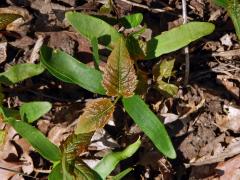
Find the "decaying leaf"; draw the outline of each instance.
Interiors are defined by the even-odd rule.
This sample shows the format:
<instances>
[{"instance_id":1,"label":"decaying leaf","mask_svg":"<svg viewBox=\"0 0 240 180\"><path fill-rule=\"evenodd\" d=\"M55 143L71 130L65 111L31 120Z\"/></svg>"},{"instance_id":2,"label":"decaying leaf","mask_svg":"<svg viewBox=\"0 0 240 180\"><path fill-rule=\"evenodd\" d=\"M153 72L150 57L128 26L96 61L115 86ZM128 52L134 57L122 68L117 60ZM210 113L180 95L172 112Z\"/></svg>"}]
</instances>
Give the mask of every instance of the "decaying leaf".
<instances>
[{"instance_id":1,"label":"decaying leaf","mask_svg":"<svg viewBox=\"0 0 240 180\"><path fill-rule=\"evenodd\" d=\"M125 42L123 38L120 38L119 42L118 43L113 50L108 59L107 65L104 71L103 84L103 85L107 92L106 94L110 96L120 96L129 97L133 95L134 95L134 91L136 88L137 83L137 79L132 59L131 59L128 51L126 47Z\"/></svg>"},{"instance_id":2,"label":"decaying leaf","mask_svg":"<svg viewBox=\"0 0 240 180\"><path fill-rule=\"evenodd\" d=\"M6 61L7 57L7 42L3 42L1 43L0 44L0 63L2 63ZM1 29L1 14L0 16L0 31Z\"/></svg>"},{"instance_id":3,"label":"decaying leaf","mask_svg":"<svg viewBox=\"0 0 240 180\"><path fill-rule=\"evenodd\" d=\"M5 29L8 31L13 31L18 33L22 35L26 34L28 27L24 25L25 23L29 22L32 18L32 17L28 12L26 9L14 6L9 6L11 7L1 8L0 9L0 30L4 30Z\"/></svg>"},{"instance_id":4,"label":"decaying leaf","mask_svg":"<svg viewBox=\"0 0 240 180\"><path fill-rule=\"evenodd\" d=\"M110 99L102 98L98 98L100 99L93 100L87 103L84 113L80 116L78 122L77 126L75 130L75 134L87 133L92 132L100 128L104 127L104 125L108 122L111 117L114 110L114 105L111 101Z\"/></svg>"}]
</instances>

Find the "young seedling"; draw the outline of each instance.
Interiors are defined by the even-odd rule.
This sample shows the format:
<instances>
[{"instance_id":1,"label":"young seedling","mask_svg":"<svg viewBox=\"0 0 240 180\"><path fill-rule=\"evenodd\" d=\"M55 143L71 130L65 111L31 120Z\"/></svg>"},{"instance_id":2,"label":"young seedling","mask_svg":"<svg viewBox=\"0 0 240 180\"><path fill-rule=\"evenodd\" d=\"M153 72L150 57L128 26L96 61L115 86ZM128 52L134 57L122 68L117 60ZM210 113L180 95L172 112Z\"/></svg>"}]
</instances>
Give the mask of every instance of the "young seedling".
<instances>
[{"instance_id":1,"label":"young seedling","mask_svg":"<svg viewBox=\"0 0 240 180\"><path fill-rule=\"evenodd\" d=\"M99 98L88 102L83 114L79 118L75 131L63 144L61 148L63 155L60 164L56 165L53 171L64 176L71 178L78 177L82 177L77 171L79 164L89 172L91 170L80 160L78 155L85 151L94 132L98 129L104 127L114 112L114 105L121 99L126 112L130 115L134 121L151 140L158 150L168 157L173 159L177 156L170 139L164 126L155 114L149 108L141 98L140 96L135 94L138 81L137 73L134 68L138 69L136 60L149 60L179 49L198 39L203 36L210 34L214 29L214 25L210 23L200 22L192 22L172 29L157 36L146 42L140 40L139 38L144 29L130 34L126 37L120 33L112 26L102 20L82 13L68 12L65 17L71 25L83 36L87 38L92 44L96 69L89 67L65 53L59 50L53 50L45 46L40 51L42 63L52 75L65 82L76 84L94 93L108 96L108 98ZM167 71L163 68L167 67L163 63L160 68L160 76L157 81L159 87L167 91L172 95L177 92L174 85L165 83L164 78L171 76L174 61L164 62L172 67ZM107 61L107 65L102 73L98 68L99 60L100 60L96 46L98 43L103 45L107 48L112 51ZM142 22L142 15L125 16L120 22L126 28L133 26L136 27ZM91 171L89 178L96 179L105 177L109 172L103 176L101 172L98 172L99 167L95 167L95 171ZM170 92L169 87L173 89Z\"/></svg>"}]
</instances>

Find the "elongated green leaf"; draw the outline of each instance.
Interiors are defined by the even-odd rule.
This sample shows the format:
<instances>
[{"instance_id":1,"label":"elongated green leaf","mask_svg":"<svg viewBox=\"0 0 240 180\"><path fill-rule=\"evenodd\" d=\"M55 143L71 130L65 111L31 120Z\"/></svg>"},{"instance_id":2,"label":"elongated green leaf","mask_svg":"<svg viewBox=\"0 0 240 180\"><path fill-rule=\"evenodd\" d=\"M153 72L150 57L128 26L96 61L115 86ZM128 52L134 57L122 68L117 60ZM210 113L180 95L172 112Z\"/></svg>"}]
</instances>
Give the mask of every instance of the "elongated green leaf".
<instances>
[{"instance_id":1,"label":"elongated green leaf","mask_svg":"<svg viewBox=\"0 0 240 180\"><path fill-rule=\"evenodd\" d=\"M141 24L141 23L143 19L143 15L140 13L134 13L136 14L127 15L129 16L124 16L124 17L120 19L120 23L126 28L132 28L136 27Z\"/></svg>"},{"instance_id":2,"label":"elongated green leaf","mask_svg":"<svg viewBox=\"0 0 240 180\"><path fill-rule=\"evenodd\" d=\"M98 70L99 70L99 66L100 60L98 50L98 41L96 37L94 37L91 41L92 46L93 56L95 64L95 68Z\"/></svg>"},{"instance_id":3,"label":"elongated green leaf","mask_svg":"<svg viewBox=\"0 0 240 180\"><path fill-rule=\"evenodd\" d=\"M115 168L120 161L126 159L130 157L137 151L141 144L141 142L139 138L136 142L130 145L122 151L120 152L112 152L108 154L98 163L94 169L102 178L103 179L105 179Z\"/></svg>"},{"instance_id":4,"label":"elongated green leaf","mask_svg":"<svg viewBox=\"0 0 240 180\"><path fill-rule=\"evenodd\" d=\"M159 151L161 152L168 157L173 159L176 158L176 154L173 146L166 130L164 126L154 113L153 113L145 103L139 96L135 95L129 98L124 98L122 99L124 107L128 113L134 121L141 129L152 141Z\"/></svg>"},{"instance_id":5,"label":"elongated green leaf","mask_svg":"<svg viewBox=\"0 0 240 180\"><path fill-rule=\"evenodd\" d=\"M20 107L20 111L21 119L28 122L29 123L31 123L38 119L49 111L52 107L51 103L42 101L36 102L38 101L34 102L25 103Z\"/></svg>"},{"instance_id":6,"label":"elongated green leaf","mask_svg":"<svg viewBox=\"0 0 240 180\"><path fill-rule=\"evenodd\" d=\"M38 64L29 64L25 63L27 64L18 64L11 67L6 71L2 73L0 73L0 83L2 83L6 85L11 85L22 81L26 79L40 74L44 71L44 67L42 65Z\"/></svg>"},{"instance_id":7,"label":"elongated green leaf","mask_svg":"<svg viewBox=\"0 0 240 180\"><path fill-rule=\"evenodd\" d=\"M121 36L113 27L104 21L100 19L81 13L73 12L67 12L65 15L69 23L82 35L91 40L95 37L98 38L99 42L103 44L112 48L115 46Z\"/></svg>"},{"instance_id":8,"label":"elongated green leaf","mask_svg":"<svg viewBox=\"0 0 240 180\"><path fill-rule=\"evenodd\" d=\"M110 180L120 180L124 177L130 172L135 169L132 168L128 168L124 170L115 176L110 178L112 179Z\"/></svg>"},{"instance_id":9,"label":"elongated green leaf","mask_svg":"<svg viewBox=\"0 0 240 180\"><path fill-rule=\"evenodd\" d=\"M214 0L215 3L220 6L224 7L228 12L228 13L230 16L233 22L236 32L237 35L239 40L240 40L240 0Z\"/></svg>"},{"instance_id":10,"label":"elongated green leaf","mask_svg":"<svg viewBox=\"0 0 240 180\"><path fill-rule=\"evenodd\" d=\"M104 127L107 122L108 122L112 115L114 110L114 105L111 101L110 99L102 98L98 98L100 99L93 100L87 103L86 107L83 114L81 115L80 116L78 121L77 126L75 130L75 134L81 134L86 133L93 132L100 128Z\"/></svg>"},{"instance_id":11,"label":"elongated green leaf","mask_svg":"<svg viewBox=\"0 0 240 180\"><path fill-rule=\"evenodd\" d=\"M103 84L103 85L106 90L106 94L110 96L121 96L128 97L133 95L137 84L137 79L134 68L133 61L130 57L123 38L120 38L120 39L118 43L113 50L108 59L107 65L104 71Z\"/></svg>"},{"instance_id":12,"label":"elongated green leaf","mask_svg":"<svg viewBox=\"0 0 240 180\"><path fill-rule=\"evenodd\" d=\"M212 33L215 27L212 23L202 22L192 22L185 24L178 27L174 28L159 35L147 42L147 48L146 55L145 59L152 59L160 56L167 53L175 51L202 37Z\"/></svg>"},{"instance_id":13,"label":"elongated green leaf","mask_svg":"<svg viewBox=\"0 0 240 180\"><path fill-rule=\"evenodd\" d=\"M48 177L48 180L59 180L63 179L63 176L61 163L60 163L54 167Z\"/></svg>"},{"instance_id":14,"label":"elongated green leaf","mask_svg":"<svg viewBox=\"0 0 240 180\"><path fill-rule=\"evenodd\" d=\"M61 159L61 153L59 148L48 140L41 132L32 126L25 122L16 120L12 118L8 118L7 121L16 131L32 145L43 157L51 161L57 161Z\"/></svg>"},{"instance_id":15,"label":"elongated green leaf","mask_svg":"<svg viewBox=\"0 0 240 180\"><path fill-rule=\"evenodd\" d=\"M102 79L102 75L101 72L95 69L91 68L84 64L78 61L69 55L59 50L54 50L54 51L50 48L49 48L45 46L40 49L41 58L40 56L41 61L46 67L50 73L59 79L65 82L76 84L94 93L105 94L105 91L101 83Z\"/></svg>"}]
</instances>

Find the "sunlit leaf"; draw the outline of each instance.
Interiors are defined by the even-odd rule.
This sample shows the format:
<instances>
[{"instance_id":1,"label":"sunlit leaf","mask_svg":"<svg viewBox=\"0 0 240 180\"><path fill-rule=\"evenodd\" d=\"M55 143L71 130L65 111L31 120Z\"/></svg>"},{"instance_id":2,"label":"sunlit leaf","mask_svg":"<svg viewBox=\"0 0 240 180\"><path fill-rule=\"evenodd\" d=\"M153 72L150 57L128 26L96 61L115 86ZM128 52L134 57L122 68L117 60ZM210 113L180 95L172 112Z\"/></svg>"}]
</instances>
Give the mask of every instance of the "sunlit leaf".
<instances>
[{"instance_id":1,"label":"sunlit leaf","mask_svg":"<svg viewBox=\"0 0 240 180\"><path fill-rule=\"evenodd\" d=\"M11 85L22 81L26 79L40 74L44 71L44 67L40 64L29 64L25 63L27 64L18 64L11 67L6 71L2 73L0 73L0 83L2 83L6 85Z\"/></svg>"},{"instance_id":2,"label":"sunlit leaf","mask_svg":"<svg viewBox=\"0 0 240 180\"><path fill-rule=\"evenodd\" d=\"M188 23L172 29L161 34L153 38L149 41L147 43L147 48L146 55L145 59L152 59L160 56L167 53L175 51L202 37L207 35L213 32L215 27L214 24L206 22L192 22Z\"/></svg>"},{"instance_id":3,"label":"sunlit leaf","mask_svg":"<svg viewBox=\"0 0 240 180\"><path fill-rule=\"evenodd\" d=\"M174 65L175 59L168 60L164 59L164 60L160 62L159 67L159 76L160 76L164 78L168 78L172 76L172 72Z\"/></svg>"},{"instance_id":4,"label":"sunlit leaf","mask_svg":"<svg viewBox=\"0 0 240 180\"><path fill-rule=\"evenodd\" d=\"M104 127L111 117L114 110L114 105L111 101L110 99L98 98L100 99L93 100L87 103L85 110L84 108L84 113L81 115L80 115L77 126L75 130L75 134L87 133L92 132L100 128Z\"/></svg>"},{"instance_id":5,"label":"sunlit leaf","mask_svg":"<svg viewBox=\"0 0 240 180\"><path fill-rule=\"evenodd\" d=\"M228 12L228 13L230 16L233 22L236 32L237 35L239 40L240 40L240 0L214 0L215 3L220 6L224 7Z\"/></svg>"},{"instance_id":6,"label":"sunlit leaf","mask_svg":"<svg viewBox=\"0 0 240 180\"><path fill-rule=\"evenodd\" d=\"M61 153L59 148L48 140L41 132L32 126L25 122L16 120L12 118L9 118L5 121L8 123L24 138L45 158L51 161L57 161L61 159Z\"/></svg>"},{"instance_id":7,"label":"sunlit leaf","mask_svg":"<svg viewBox=\"0 0 240 180\"><path fill-rule=\"evenodd\" d=\"M93 68L91 68L84 64L80 62L71 56L59 50L53 50L45 46L41 48L40 52L41 56L40 59L41 61L50 73L59 79L65 82L76 84L94 93L105 94L105 91L101 83L102 79L102 75L101 72Z\"/></svg>"},{"instance_id":8,"label":"sunlit leaf","mask_svg":"<svg viewBox=\"0 0 240 180\"><path fill-rule=\"evenodd\" d=\"M101 14L107 14L111 13L111 12L113 9L112 4L112 0L105 0L104 4L102 5L99 11Z\"/></svg>"},{"instance_id":9,"label":"sunlit leaf","mask_svg":"<svg viewBox=\"0 0 240 180\"><path fill-rule=\"evenodd\" d=\"M168 157L173 159L176 158L176 153L170 139L166 130L164 126L158 118L149 108L145 103L139 96L135 95L129 98L124 98L122 99L123 103L125 109L134 121L141 129L152 141L159 151L161 152Z\"/></svg>"},{"instance_id":10,"label":"sunlit leaf","mask_svg":"<svg viewBox=\"0 0 240 180\"><path fill-rule=\"evenodd\" d=\"M127 174L134 170L133 168L128 168L124 170L115 176L114 176L108 179L111 180L120 180L124 178Z\"/></svg>"},{"instance_id":11,"label":"sunlit leaf","mask_svg":"<svg viewBox=\"0 0 240 180\"><path fill-rule=\"evenodd\" d=\"M167 83L161 80L159 80L157 81L158 87L162 92L164 95L169 96L173 96L177 95L178 89L178 87L177 86L173 84Z\"/></svg>"},{"instance_id":12,"label":"sunlit leaf","mask_svg":"<svg viewBox=\"0 0 240 180\"><path fill-rule=\"evenodd\" d=\"M141 142L139 138L136 142L130 145L122 151L118 152L112 152L108 154L98 163L94 169L102 178L103 179L105 179L115 168L119 162L130 157L137 151L141 144Z\"/></svg>"},{"instance_id":13,"label":"sunlit leaf","mask_svg":"<svg viewBox=\"0 0 240 180\"><path fill-rule=\"evenodd\" d=\"M8 24L12 23L13 21L17 19L22 17L21 15L15 14L1 13L0 16L0 30L2 30L6 28Z\"/></svg>"},{"instance_id":14,"label":"sunlit leaf","mask_svg":"<svg viewBox=\"0 0 240 180\"><path fill-rule=\"evenodd\" d=\"M48 180L59 180L63 179L63 176L61 163L57 164L51 171L51 172L48 177Z\"/></svg>"},{"instance_id":15,"label":"sunlit leaf","mask_svg":"<svg viewBox=\"0 0 240 180\"><path fill-rule=\"evenodd\" d=\"M104 71L103 84L103 85L106 90L106 94L110 96L121 96L128 97L133 95L137 84L137 79L134 68L133 61L130 57L123 38L122 37L108 58L107 66L106 67Z\"/></svg>"},{"instance_id":16,"label":"sunlit leaf","mask_svg":"<svg viewBox=\"0 0 240 180\"><path fill-rule=\"evenodd\" d=\"M31 123L38 119L49 111L52 107L51 103L42 101L37 102L37 101L33 102L25 103L24 104L20 106L20 111L21 119L28 122L29 123Z\"/></svg>"},{"instance_id":17,"label":"sunlit leaf","mask_svg":"<svg viewBox=\"0 0 240 180\"><path fill-rule=\"evenodd\" d=\"M129 16L124 16L124 17L120 19L120 23L126 28L132 28L136 27L141 24L141 23L143 19L143 15L140 13L134 13L136 14L127 15Z\"/></svg>"},{"instance_id":18,"label":"sunlit leaf","mask_svg":"<svg viewBox=\"0 0 240 180\"><path fill-rule=\"evenodd\" d=\"M121 36L114 27L113 27L104 21L100 19L81 13L75 12L67 12L65 15L69 23L82 35L91 40L95 37L98 38L100 44L102 44L108 46L112 48L116 45L118 41Z\"/></svg>"}]
</instances>

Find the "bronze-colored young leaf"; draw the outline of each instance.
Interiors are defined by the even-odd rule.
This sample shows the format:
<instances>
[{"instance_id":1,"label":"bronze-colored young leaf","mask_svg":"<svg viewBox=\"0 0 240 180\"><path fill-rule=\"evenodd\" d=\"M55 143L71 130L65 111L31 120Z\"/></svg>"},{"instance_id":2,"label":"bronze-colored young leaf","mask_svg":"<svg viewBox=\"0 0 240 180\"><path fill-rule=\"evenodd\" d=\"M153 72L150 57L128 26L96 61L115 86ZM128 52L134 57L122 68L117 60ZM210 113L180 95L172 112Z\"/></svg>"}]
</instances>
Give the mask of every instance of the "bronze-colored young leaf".
<instances>
[{"instance_id":1,"label":"bronze-colored young leaf","mask_svg":"<svg viewBox=\"0 0 240 180\"><path fill-rule=\"evenodd\" d=\"M109 120L111 117L114 110L114 105L111 101L110 99L102 98L98 98L100 99L93 100L87 103L84 113L80 116L78 122L77 126L75 130L75 134L89 133L105 126L105 125Z\"/></svg>"},{"instance_id":2,"label":"bronze-colored young leaf","mask_svg":"<svg viewBox=\"0 0 240 180\"><path fill-rule=\"evenodd\" d=\"M137 78L135 72L133 61L130 57L128 50L127 50L125 42L123 38L120 38L119 42L118 43L113 50L108 59L107 65L104 71L103 84L103 85L107 92L106 94L110 96L118 96L129 97L133 95L137 84Z\"/></svg>"},{"instance_id":3,"label":"bronze-colored young leaf","mask_svg":"<svg viewBox=\"0 0 240 180\"><path fill-rule=\"evenodd\" d=\"M63 150L65 154L68 154L68 156L74 157L79 155L87 150L87 148L90 143L91 137L92 139L93 132L89 132L91 133L77 134L78 135L74 134L74 133L67 138L62 145L61 150L62 148L62 152Z\"/></svg>"}]
</instances>

